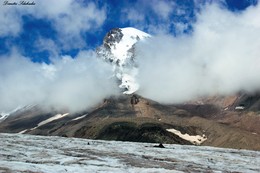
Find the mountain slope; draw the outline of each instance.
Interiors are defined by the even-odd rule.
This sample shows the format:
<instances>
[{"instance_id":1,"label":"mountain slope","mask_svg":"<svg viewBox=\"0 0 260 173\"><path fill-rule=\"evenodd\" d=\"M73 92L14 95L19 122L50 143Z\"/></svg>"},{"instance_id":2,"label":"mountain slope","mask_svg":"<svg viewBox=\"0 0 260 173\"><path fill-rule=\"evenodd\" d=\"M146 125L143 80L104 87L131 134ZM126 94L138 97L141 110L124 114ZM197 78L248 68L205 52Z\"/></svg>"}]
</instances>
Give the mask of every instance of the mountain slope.
<instances>
[{"instance_id":1,"label":"mountain slope","mask_svg":"<svg viewBox=\"0 0 260 173\"><path fill-rule=\"evenodd\" d=\"M144 142L167 143L184 144L191 144L233 148L238 148L260 150L260 131L258 127L260 116L255 112L231 110L226 111L214 104L197 105L193 104L185 105L163 105L148 99L135 95L123 95L117 98L110 98L103 101L105 102L90 111L74 114L70 114L45 124L41 123L56 116L59 113L50 112L44 113L36 109L8 117L7 119L0 124L0 132L19 132L38 135L49 135L98 139L117 140ZM205 135L205 141L201 141L201 144L183 138L177 134L171 133L167 129L174 129L179 131L183 134L187 134L192 139L197 136L199 141ZM132 102L134 97L138 97L138 102ZM246 119L247 124L243 124L245 120ZM39 127L38 124L44 124Z\"/></svg>"}]
</instances>

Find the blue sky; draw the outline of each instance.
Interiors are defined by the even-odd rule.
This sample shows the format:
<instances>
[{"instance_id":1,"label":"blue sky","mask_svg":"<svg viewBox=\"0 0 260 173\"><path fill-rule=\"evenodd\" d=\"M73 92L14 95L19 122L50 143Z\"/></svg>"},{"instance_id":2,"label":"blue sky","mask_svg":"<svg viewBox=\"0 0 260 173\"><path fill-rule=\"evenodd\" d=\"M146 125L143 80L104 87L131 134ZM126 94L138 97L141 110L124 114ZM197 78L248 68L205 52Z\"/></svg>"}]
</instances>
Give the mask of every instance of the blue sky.
<instances>
[{"instance_id":1,"label":"blue sky","mask_svg":"<svg viewBox=\"0 0 260 173\"><path fill-rule=\"evenodd\" d=\"M53 56L68 55L75 57L80 50L94 49L101 44L104 36L110 29L117 27L134 27L154 35L159 34L170 34L176 36L183 34L191 34L193 25L196 20L196 13L204 7L205 3L212 3L212 0L184 0L177 0L173 1L163 0L162 1L156 0L133 0L129 1L123 0L109 0L105 1L101 0L90 1L82 0L73 0L47 1L35 0L35 5L31 6L13 6L3 5L3 0L0 7L0 20L1 24L0 29L0 56L10 53L15 48L24 56L30 59L34 62L43 62L50 63ZM224 1L216 1L220 6L237 13L247 8L248 6L257 4L257 0L228 0Z\"/></svg>"}]
</instances>

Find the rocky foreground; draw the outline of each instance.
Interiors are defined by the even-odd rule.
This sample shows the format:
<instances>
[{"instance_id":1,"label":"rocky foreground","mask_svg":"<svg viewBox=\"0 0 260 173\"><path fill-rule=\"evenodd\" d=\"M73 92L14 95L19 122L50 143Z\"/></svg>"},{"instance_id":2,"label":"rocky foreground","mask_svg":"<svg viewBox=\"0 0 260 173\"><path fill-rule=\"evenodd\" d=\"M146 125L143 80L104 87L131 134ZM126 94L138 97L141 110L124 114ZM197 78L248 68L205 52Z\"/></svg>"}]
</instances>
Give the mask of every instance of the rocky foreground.
<instances>
[{"instance_id":1,"label":"rocky foreground","mask_svg":"<svg viewBox=\"0 0 260 173\"><path fill-rule=\"evenodd\" d=\"M164 144L165 148L153 147L157 144L130 142L109 141L69 138L50 136L52 137L18 134L8 134L0 133L0 172L49 172L47 173L56 172L136 172L208 172L260 172L260 151L255 151L217 148L212 147L168 144Z\"/></svg>"}]
</instances>

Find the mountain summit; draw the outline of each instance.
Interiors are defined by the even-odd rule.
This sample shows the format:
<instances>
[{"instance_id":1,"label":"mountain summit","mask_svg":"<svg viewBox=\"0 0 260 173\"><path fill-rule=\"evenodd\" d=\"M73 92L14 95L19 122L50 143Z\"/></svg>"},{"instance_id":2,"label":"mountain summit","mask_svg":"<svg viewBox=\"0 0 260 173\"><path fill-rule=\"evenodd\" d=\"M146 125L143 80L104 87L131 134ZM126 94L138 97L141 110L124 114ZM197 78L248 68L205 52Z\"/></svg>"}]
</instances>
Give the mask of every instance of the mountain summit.
<instances>
[{"instance_id":1,"label":"mountain summit","mask_svg":"<svg viewBox=\"0 0 260 173\"><path fill-rule=\"evenodd\" d=\"M97 49L97 53L99 57L105 60L113 65L113 69L115 73L116 78L118 79L120 83L119 87L123 89L123 94L131 94L138 90L139 86L135 79L138 72L137 66L135 62L135 46L138 41L144 41L146 38L151 37L150 35L137 29L130 27L125 28L115 28L108 32L105 37L101 46Z\"/></svg>"}]
</instances>

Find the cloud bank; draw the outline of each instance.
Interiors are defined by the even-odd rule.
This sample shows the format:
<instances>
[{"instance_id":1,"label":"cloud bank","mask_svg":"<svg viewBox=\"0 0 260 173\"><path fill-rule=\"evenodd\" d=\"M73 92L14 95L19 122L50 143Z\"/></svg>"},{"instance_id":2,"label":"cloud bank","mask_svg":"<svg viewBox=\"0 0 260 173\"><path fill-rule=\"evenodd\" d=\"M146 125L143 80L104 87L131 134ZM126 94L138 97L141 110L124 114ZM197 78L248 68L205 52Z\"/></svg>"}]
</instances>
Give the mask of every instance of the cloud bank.
<instances>
[{"instance_id":1,"label":"cloud bank","mask_svg":"<svg viewBox=\"0 0 260 173\"><path fill-rule=\"evenodd\" d=\"M197 14L195 23L191 22L191 18L187 18L187 23L178 20L180 16L190 16L189 10L185 9L185 5L180 8L179 4L168 1L149 3L147 10L143 10L145 1L139 1L141 8L122 8L122 12L129 21L136 27L145 29L153 33L161 34L148 39L136 45L136 60L139 67L138 80L140 88L137 93L145 97L164 103L179 103L200 97L218 94L227 95L241 91L254 92L260 90L260 36L260 24L256 16L260 16L260 6L250 7L238 13L231 12L226 9L221 9L217 4L211 4L201 8L201 12ZM50 21L58 35L56 39L48 38L40 38L34 42L38 50L46 50L50 55L51 64L35 63L28 60L32 57L23 57L18 48L0 57L0 111L9 111L19 106L24 106L34 104L39 104L48 108L65 109L75 112L90 108L101 102L105 98L119 93L118 85L113 77L112 67L96 57L94 51L82 50L85 42L80 35L84 32L90 32L98 30L103 24L107 16L105 8L99 8L95 3L89 2L80 5L78 1L67 0L57 1L44 1L36 0L36 6L31 8L19 6L19 7L0 6L0 23L4 23L0 28L0 37L11 36L15 37L21 33L23 29L22 15L31 15L35 18ZM71 49L77 48L81 51L73 58L69 55L60 55L60 47ZM193 31L189 34L183 34L190 24L193 24ZM174 26L176 37L167 34ZM157 18L154 23L150 13ZM137 2L135 7L139 7Z\"/></svg>"},{"instance_id":2,"label":"cloud bank","mask_svg":"<svg viewBox=\"0 0 260 173\"><path fill-rule=\"evenodd\" d=\"M0 57L0 97L1 95L0 104L0 111L9 111L19 106L24 106L38 104L47 108L54 108L58 110L67 110L71 112L75 112L87 109L97 104L102 102L104 98L118 94L118 88L112 76L113 76L112 68L107 64L96 58L95 53L90 51L81 51L74 60L69 56L64 56L56 60L50 65L31 62L28 58L23 57L15 50L8 56Z\"/></svg>"},{"instance_id":3,"label":"cloud bank","mask_svg":"<svg viewBox=\"0 0 260 173\"><path fill-rule=\"evenodd\" d=\"M20 40L14 42L7 47L15 47L12 52L7 52L0 57L0 111L9 111L19 106L39 104L47 108L64 109L74 112L89 108L101 102L104 98L117 94L118 90L116 83L112 77L113 76L112 69L109 65L102 62L96 58L95 52L91 50L84 50L88 43L84 39L84 34L98 31L106 20L106 10L104 6L100 6L93 1L53 0L35 0L35 5L31 6L15 5L3 5L5 1L1 1L0 10L0 38L8 37L18 38L23 33L32 32L29 30L26 31L24 26L28 19L39 20L39 22L44 22L51 26L52 31L46 28L47 39L43 32L37 35L38 28L34 26L32 35L37 39L32 43L38 51L45 51L49 54L50 64L40 63L35 63L30 61L34 55L25 57L25 52L20 48L24 45L16 45ZM65 52L61 54L61 50L72 50L77 48L80 52L73 58ZM43 31L46 26L37 24Z\"/></svg>"},{"instance_id":4,"label":"cloud bank","mask_svg":"<svg viewBox=\"0 0 260 173\"><path fill-rule=\"evenodd\" d=\"M200 97L218 94L223 95L233 94L240 91L254 92L260 90L260 36L260 24L257 16L260 16L260 6L250 7L244 11L237 14L221 8L217 4L212 4L205 7L201 12L197 14L197 22L193 25L194 30L192 34L174 37L170 35L159 35L151 38L137 45L137 59L139 66L139 75L138 80L140 87L139 94L148 98L164 103L179 103Z\"/></svg>"}]
</instances>

